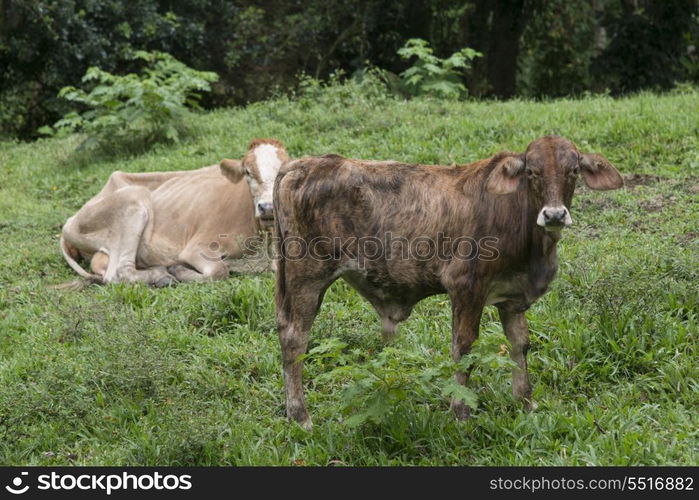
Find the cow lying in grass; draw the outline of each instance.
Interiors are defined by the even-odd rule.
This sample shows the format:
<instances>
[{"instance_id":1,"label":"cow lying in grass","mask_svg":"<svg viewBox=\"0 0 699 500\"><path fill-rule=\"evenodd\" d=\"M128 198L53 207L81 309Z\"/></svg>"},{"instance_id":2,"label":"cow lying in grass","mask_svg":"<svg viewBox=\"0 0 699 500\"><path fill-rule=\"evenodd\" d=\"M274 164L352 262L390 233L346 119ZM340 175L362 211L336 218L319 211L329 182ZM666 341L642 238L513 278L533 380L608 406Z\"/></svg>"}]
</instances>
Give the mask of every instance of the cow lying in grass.
<instances>
[{"instance_id":1,"label":"cow lying in grass","mask_svg":"<svg viewBox=\"0 0 699 500\"><path fill-rule=\"evenodd\" d=\"M351 160L335 155L302 158L283 166L275 183L274 204L278 262L276 289L277 323L282 352L287 415L307 428L312 425L304 401L301 354L307 349L308 334L328 286L341 276L371 303L382 319L385 336L391 336L419 300L434 294L448 293L452 307L452 358L458 362L477 338L483 307L492 304L498 308L504 331L512 346L511 355L518 368L513 372L513 394L531 407L531 387L527 373L528 328L524 313L547 289L557 269L556 245L564 228L573 222L569 211L579 174L591 189L605 190L619 188L623 181L617 170L601 155L580 153L571 140L549 135L532 142L524 153L501 153L470 165L448 167ZM459 418L466 418L471 410L462 402L454 400L451 406ZM466 385L469 373L457 373L457 382Z\"/></svg>"},{"instance_id":2,"label":"cow lying in grass","mask_svg":"<svg viewBox=\"0 0 699 500\"><path fill-rule=\"evenodd\" d=\"M244 160L224 160L219 164L195 170L159 173L134 173L114 172L103 189L66 222L63 228L60 243L65 260L81 276L95 283L142 282L156 286L167 286L179 281L217 280L229 275L229 260L242 257L249 241L273 222L272 195L274 180L282 164L289 160L283 144L273 139L252 140ZM90 262L91 273L83 269L76 261L80 257Z\"/></svg>"}]
</instances>

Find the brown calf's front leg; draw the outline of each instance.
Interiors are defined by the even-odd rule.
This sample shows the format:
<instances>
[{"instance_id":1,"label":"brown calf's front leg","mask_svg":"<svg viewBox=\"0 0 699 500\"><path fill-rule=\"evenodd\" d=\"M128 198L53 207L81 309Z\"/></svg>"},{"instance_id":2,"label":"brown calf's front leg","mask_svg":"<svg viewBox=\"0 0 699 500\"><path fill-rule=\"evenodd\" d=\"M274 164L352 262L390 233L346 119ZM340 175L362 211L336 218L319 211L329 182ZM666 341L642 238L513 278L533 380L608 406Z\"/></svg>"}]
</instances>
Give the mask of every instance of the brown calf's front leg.
<instances>
[{"instance_id":1,"label":"brown calf's front leg","mask_svg":"<svg viewBox=\"0 0 699 500\"><path fill-rule=\"evenodd\" d=\"M483 308L481 304L470 302L460 294L460 296L451 298L452 304L452 357L455 362L460 361L462 357L470 352L472 344L478 337L480 321ZM463 401L452 399L451 403L451 407L458 419L464 420L469 418L471 409ZM465 372L457 372L455 376L457 382L462 385L466 386L470 375L471 367Z\"/></svg>"},{"instance_id":2,"label":"brown calf's front leg","mask_svg":"<svg viewBox=\"0 0 699 500\"><path fill-rule=\"evenodd\" d=\"M512 348L511 353L511 359L516 363L517 367L513 368L512 375L512 391L515 398L523 401L525 407L529 410L536 408L536 404L531 398L532 388L529 379L527 361L526 357L529 346L529 333L526 318L524 312L512 312L503 306L499 306L498 309L505 334L510 342Z\"/></svg>"}]
</instances>

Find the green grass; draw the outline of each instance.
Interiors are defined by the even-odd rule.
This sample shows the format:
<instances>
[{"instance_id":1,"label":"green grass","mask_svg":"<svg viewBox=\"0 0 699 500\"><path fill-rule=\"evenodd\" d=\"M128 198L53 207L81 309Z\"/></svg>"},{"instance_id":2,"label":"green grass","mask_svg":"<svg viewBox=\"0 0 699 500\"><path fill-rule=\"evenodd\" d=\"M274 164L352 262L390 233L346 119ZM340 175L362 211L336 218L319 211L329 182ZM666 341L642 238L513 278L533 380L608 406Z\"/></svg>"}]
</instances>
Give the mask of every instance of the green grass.
<instances>
[{"instance_id":1,"label":"green grass","mask_svg":"<svg viewBox=\"0 0 699 500\"><path fill-rule=\"evenodd\" d=\"M80 138L48 139L29 144L0 142L0 464L64 465L346 464L353 465L646 465L699 463L699 379L697 341L699 317L699 204L699 92L660 96L647 94L619 100L604 97L546 102L447 102L363 97L350 85L297 101L279 100L193 117L194 135L179 145L161 146L139 154L137 148L83 156L72 153ZM573 207L574 225L559 244L560 271L550 290L528 313L531 329L530 370L540 408L529 414L511 399L508 368L476 368L471 384L480 402L470 422L456 422L439 394L427 400L409 394L394 407L387 422L352 428L341 410L346 377L321 377L336 367L334 358L309 361L306 371L307 400L316 427L310 434L284 419L280 355L274 327L273 275L238 276L219 283L189 284L158 290L129 285L89 287L80 292L55 290L48 286L75 279L58 250L60 225L103 185L112 170L143 171L191 169L243 154L250 138L273 136L285 141L292 156L333 152L355 157L430 163L466 163L505 150L522 151L531 140L549 133L565 135L583 150L602 152L625 174L647 174L618 192L599 193L579 188ZM332 336L350 346L352 363L367 363L381 348L378 320L367 303L345 284L337 282L330 290L312 331L312 347ZM405 370L448 359L450 314L446 296L423 300L403 327L394 348L406 354ZM495 353L505 341L494 310L485 311L477 350Z\"/></svg>"}]
</instances>

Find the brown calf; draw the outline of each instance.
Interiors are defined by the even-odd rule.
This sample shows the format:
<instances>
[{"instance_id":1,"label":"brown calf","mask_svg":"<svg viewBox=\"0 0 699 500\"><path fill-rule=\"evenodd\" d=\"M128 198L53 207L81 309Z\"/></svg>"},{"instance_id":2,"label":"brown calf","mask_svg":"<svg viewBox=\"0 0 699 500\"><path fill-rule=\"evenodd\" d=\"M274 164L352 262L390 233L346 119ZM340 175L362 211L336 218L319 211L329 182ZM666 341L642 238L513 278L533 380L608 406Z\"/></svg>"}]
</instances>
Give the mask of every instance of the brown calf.
<instances>
[{"instance_id":1,"label":"brown calf","mask_svg":"<svg viewBox=\"0 0 699 500\"><path fill-rule=\"evenodd\" d=\"M307 349L308 334L328 286L341 276L372 304L382 319L385 337L391 337L398 323L406 319L417 302L430 295L448 293L452 306L452 357L456 361L469 352L476 339L483 307L492 304L498 308L506 336L512 345L511 357L518 366L513 373L513 394L531 408L531 387L528 377L526 355L530 341L524 312L545 292L557 269L556 245L562 228L573 223L569 211L579 173L590 188L602 190L620 188L623 178L602 155L580 153L572 142L562 137L546 136L531 143L524 154L504 152L469 165L448 167L350 160L336 155L302 158L283 166L275 183L274 204L279 257L276 287L277 322L282 352L287 415L309 429L312 424L305 406L302 379L302 362L296 359ZM451 401L458 418L466 418L471 410L461 402ZM456 375L458 383L467 384L468 372Z\"/></svg>"}]
</instances>

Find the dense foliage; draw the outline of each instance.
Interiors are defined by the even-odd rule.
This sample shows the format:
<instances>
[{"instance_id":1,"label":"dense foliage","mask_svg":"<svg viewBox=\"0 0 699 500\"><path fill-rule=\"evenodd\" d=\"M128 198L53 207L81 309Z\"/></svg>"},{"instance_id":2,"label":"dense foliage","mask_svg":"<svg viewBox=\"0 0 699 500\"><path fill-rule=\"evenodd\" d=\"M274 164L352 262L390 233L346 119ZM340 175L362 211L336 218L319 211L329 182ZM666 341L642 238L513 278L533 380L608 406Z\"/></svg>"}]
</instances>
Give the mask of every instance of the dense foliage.
<instances>
[{"instance_id":1,"label":"dense foliage","mask_svg":"<svg viewBox=\"0 0 699 500\"><path fill-rule=\"evenodd\" d=\"M144 61L146 65L141 74L130 73L124 76L117 76L96 67L90 67L82 79L82 83L92 88L88 91L70 86L64 87L57 96L80 106L84 111L71 111L52 127L42 127L39 131L51 135L56 129L60 132L84 132L87 136L83 147L120 143L126 141L134 143L149 144L159 141L178 141L182 131L187 129L187 109L198 109L201 93L210 91L210 83L219 79L215 73L193 70L166 53L136 51L132 58Z\"/></svg>"},{"instance_id":2,"label":"dense foliage","mask_svg":"<svg viewBox=\"0 0 699 500\"><path fill-rule=\"evenodd\" d=\"M95 66L117 75L133 71L134 62L127 55L136 50L167 52L195 69L217 72L222 78L202 104L206 107L237 104L263 99L296 87L300 72L321 80L340 68L349 75L372 65L397 75L411 65L396 53L411 38L425 39L443 59L466 46L483 53L468 73L468 93L478 96L555 96L579 94L584 91L621 93L646 88L667 89L677 81L699 81L698 18L699 0L405 0L179 0L0 0L0 134L32 138L41 125L52 123L69 109L56 95L61 87L78 84L88 67Z\"/></svg>"}]
</instances>

